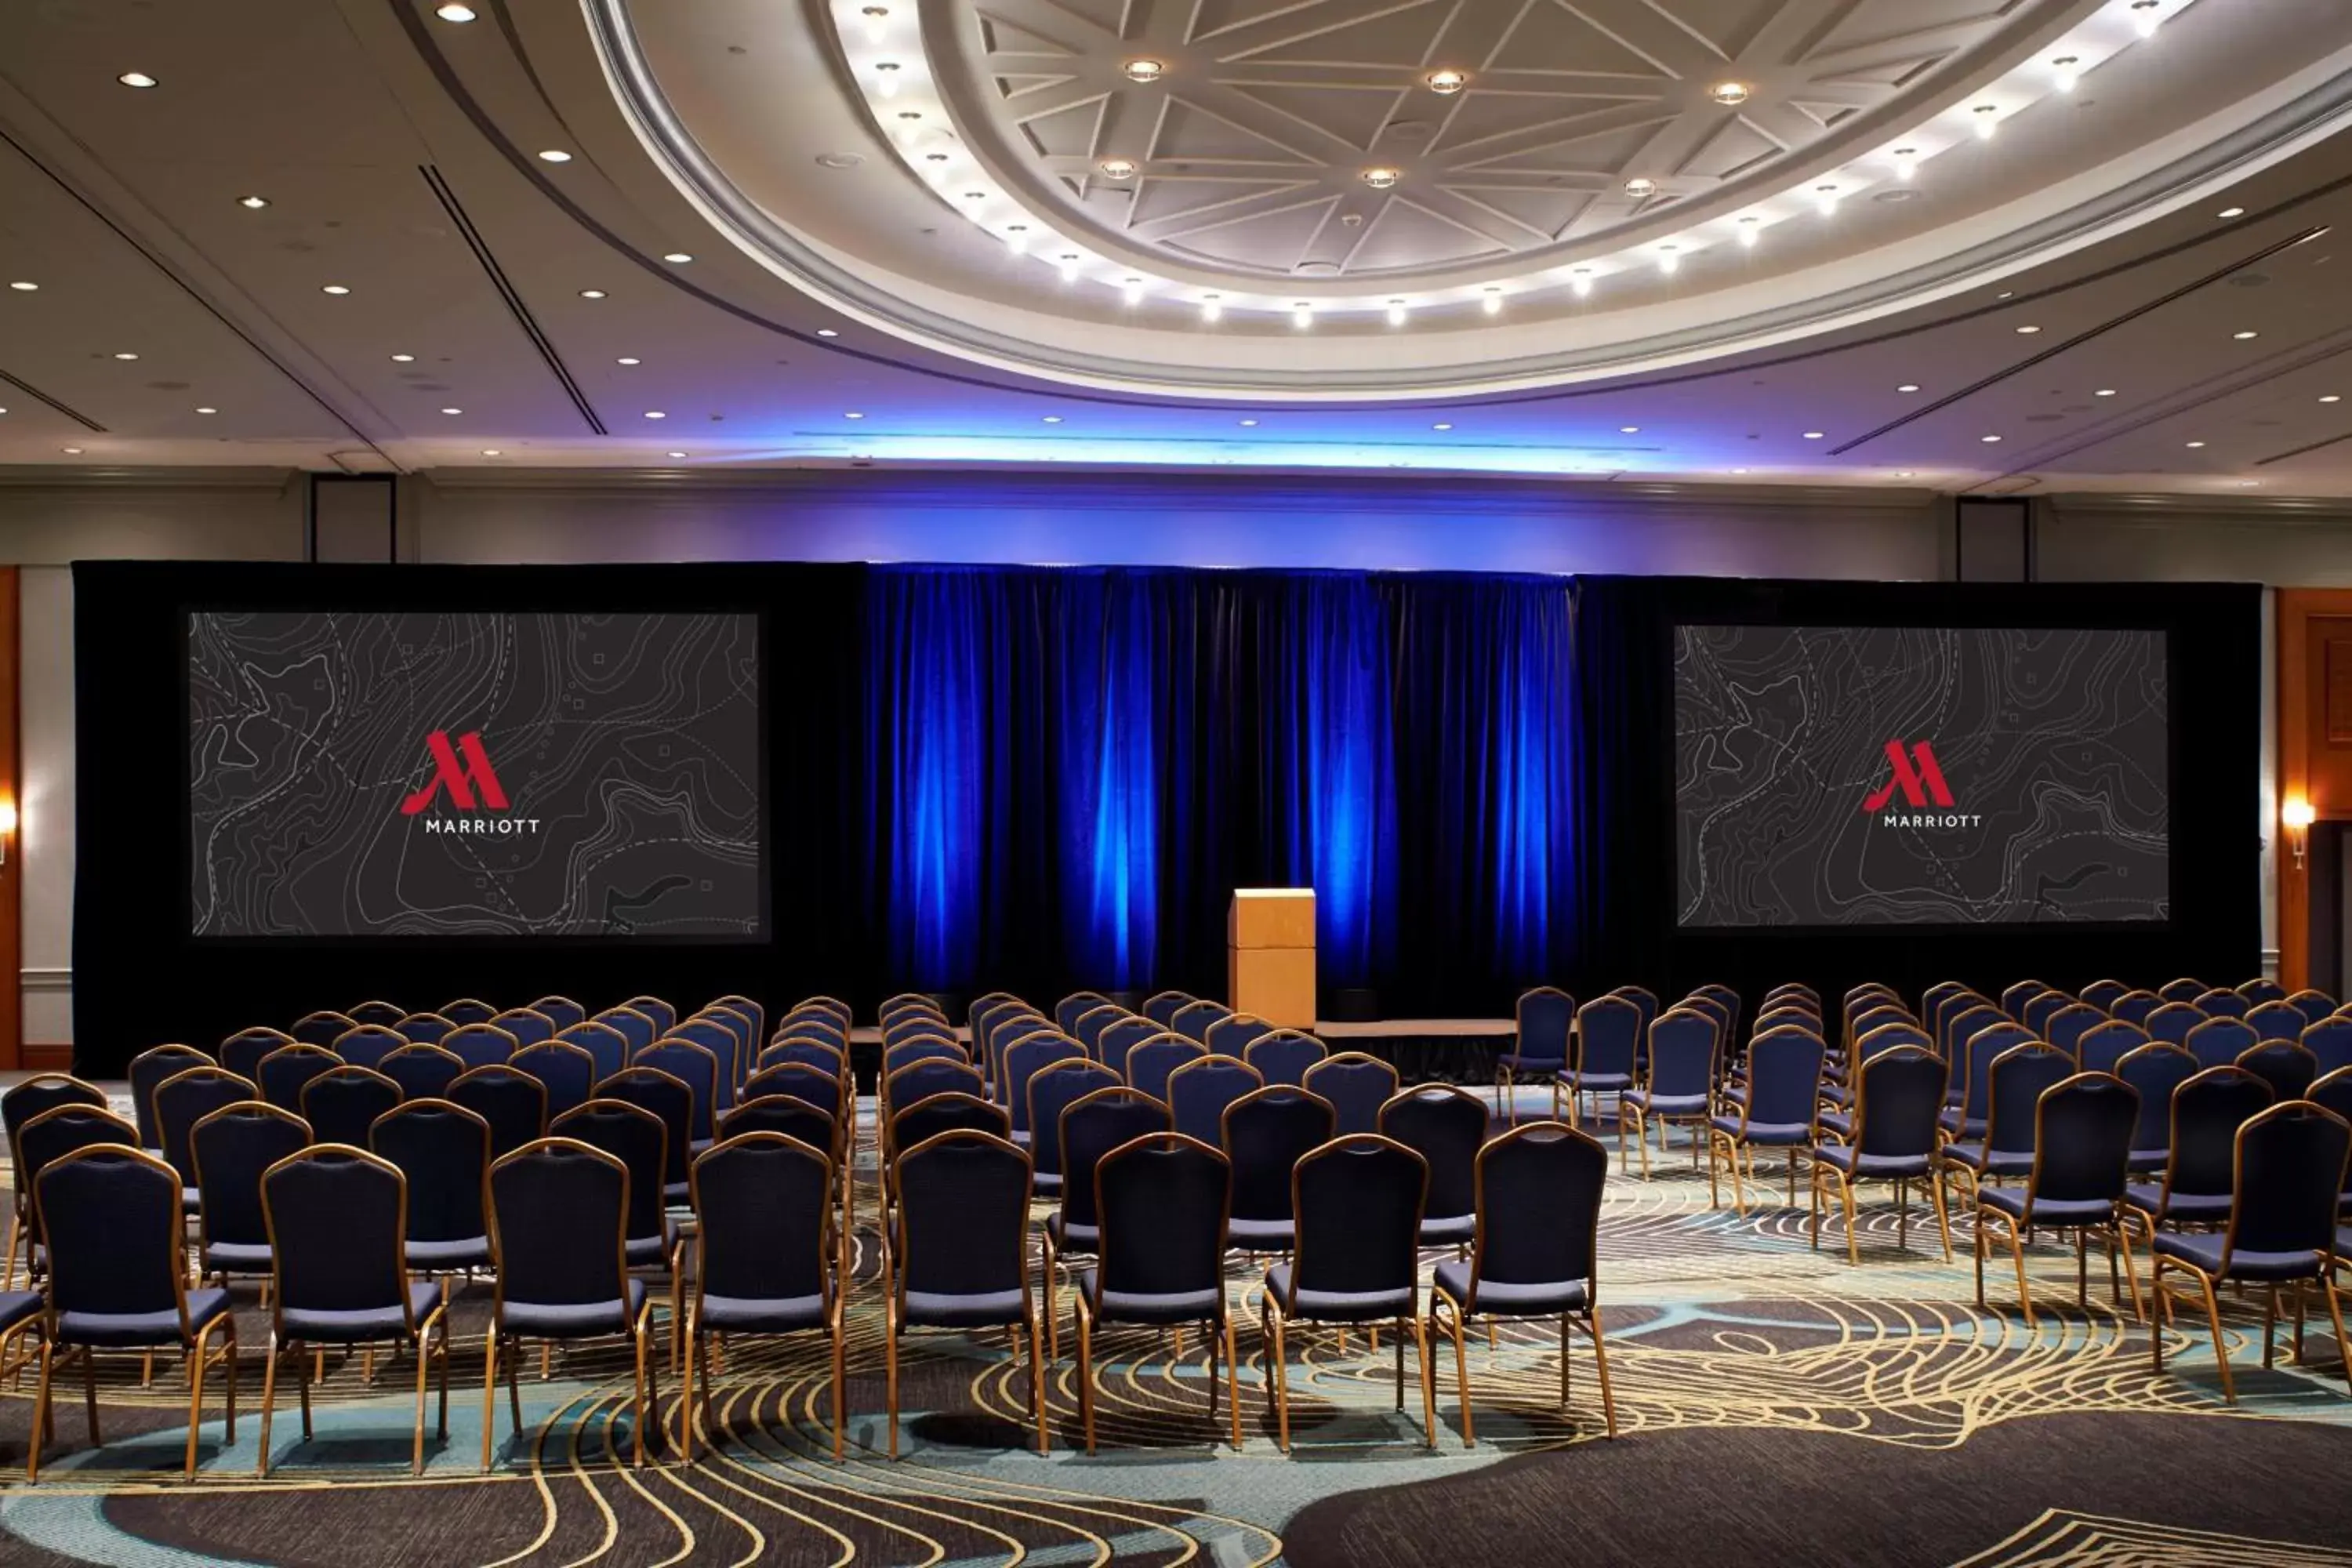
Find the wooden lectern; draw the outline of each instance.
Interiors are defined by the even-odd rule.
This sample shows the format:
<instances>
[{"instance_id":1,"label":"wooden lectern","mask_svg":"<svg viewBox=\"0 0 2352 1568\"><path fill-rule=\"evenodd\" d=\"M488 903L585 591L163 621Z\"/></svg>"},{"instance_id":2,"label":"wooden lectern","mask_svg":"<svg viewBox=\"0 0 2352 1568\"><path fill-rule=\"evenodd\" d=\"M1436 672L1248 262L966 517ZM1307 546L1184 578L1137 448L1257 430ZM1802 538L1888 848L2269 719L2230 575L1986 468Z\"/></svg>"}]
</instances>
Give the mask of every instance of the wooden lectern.
<instances>
[{"instance_id":1,"label":"wooden lectern","mask_svg":"<svg viewBox=\"0 0 2352 1568\"><path fill-rule=\"evenodd\" d=\"M1317 995L1315 894L1311 889L1237 889L1233 897L1229 923L1229 999L1235 1012L1253 1015L1276 1026L1309 1029L1315 1026Z\"/></svg>"}]
</instances>

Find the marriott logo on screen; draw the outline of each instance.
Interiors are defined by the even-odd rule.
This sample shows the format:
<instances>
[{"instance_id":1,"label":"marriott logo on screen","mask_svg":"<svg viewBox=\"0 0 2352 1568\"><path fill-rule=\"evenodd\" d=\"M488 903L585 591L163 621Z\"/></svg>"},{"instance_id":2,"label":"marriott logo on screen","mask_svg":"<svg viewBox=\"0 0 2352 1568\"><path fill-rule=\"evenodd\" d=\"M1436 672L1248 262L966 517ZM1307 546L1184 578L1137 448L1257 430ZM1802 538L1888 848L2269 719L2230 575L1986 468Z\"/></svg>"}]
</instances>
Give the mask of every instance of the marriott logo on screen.
<instances>
[{"instance_id":1,"label":"marriott logo on screen","mask_svg":"<svg viewBox=\"0 0 2352 1568\"><path fill-rule=\"evenodd\" d=\"M1981 826L1981 815L1953 811L1956 802L1929 742L1920 741L1907 749L1900 740L1889 740L1884 749L1892 772L1885 784L1866 796L1861 808L1865 815L1881 813L1881 826L1915 828L1969 827ZM1886 810L1899 789L1911 812ZM1943 811L1928 810L1931 805Z\"/></svg>"},{"instance_id":2,"label":"marriott logo on screen","mask_svg":"<svg viewBox=\"0 0 2352 1568\"><path fill-rule=\"evenodd\" d=\"M426 736L425 746L436 771L426 784L404 799L402 815L414 817L428 811L445 789L455 810L471 813L480 811L503 814L509 810L509 802L478 731L463 733L453 743L446 731L435 730ZM425 817L424 826L428 834L509 836L538 833L539 819L503 816L464 816L436 815Z\"/></svg>"}]
</instances>

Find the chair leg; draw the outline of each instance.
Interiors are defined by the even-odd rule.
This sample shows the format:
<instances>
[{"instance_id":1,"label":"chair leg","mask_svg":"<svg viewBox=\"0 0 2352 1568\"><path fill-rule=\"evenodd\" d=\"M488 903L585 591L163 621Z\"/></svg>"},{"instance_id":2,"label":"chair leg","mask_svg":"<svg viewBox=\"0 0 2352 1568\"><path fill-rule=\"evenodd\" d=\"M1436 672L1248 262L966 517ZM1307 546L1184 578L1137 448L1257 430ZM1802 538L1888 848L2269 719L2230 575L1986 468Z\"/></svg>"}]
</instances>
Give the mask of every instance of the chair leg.
<instances>
[{"instance_id":1,"label":"chair leg","mask_svg":"<svg viewBox=\"0 0 2352 1568\"><path fill-rule=\"evenodd\" d=\"M1395 1408L1401 1412L1403 1408L1403 1383L1405 1338L1403 1331L1403 1319L1400 1318L1398 1321L1398 1331L1395 1337L1394 1355Z\"/></svg>"},{"instance_id":2,"label":"chair leg","mask_svg":"<svg viewBox=\"0 0 2352 1568\"><path fill-rule=\"evenodd\" d=\"M1707 1138L1707 1171L1710 1196L1710 1209L1720 1209L1720 1196L1718 1181L1720 1169L1718 1134L1710 1129ZM1735 1153L1735 1178L1737 1157Z\"/></svg>"},{"instance_id":3,"label":"chair leg","mask_svg":"<svg viewBox=\"0 0 2352 1568\"><path fill-rule=\"evenodd\" d=\"M1048 1233L1042 1238L1041 1252L1043 1291L1048 1355L1058 1363L1058 1324L1056 1291L1057 1252Z\"/></svg>"},{"instance_id":4,"label":"chair leg","mask_svg":"<svg viewBox=\"0 0 2352 1568\"><path fill-rule=\"evenodd\" d=\"M2319 1281L2326 1301L2338 1348L2340 1365L2347 1384L2347 1390L2352 1390L2352 1342L2347 1339L2340 1299L2330 1273L2323 1273Z\"/></svg>"},{"instance_id":5,"label":"chair leg","mask_svg":"<svg viewBox=\"0 0 2352 1568\"><path fill-rule=\"evenodd\" d=\"M274 1329L269 1336L265 1362L262 1411L260 1415L259 1447L256 1473L257 1479L268 1476L271 1451L271 1435L274 1408L275 1387L281 1348Z\"/></svg>"},{"instance_id":6,"label":"chair leg","mask_svg":"<svg viewBox=\"0 0 2352 1568\"><path fill-rule=\"evenodd\" d=\"M2272 1370L2274 1364L2275 1331L2278 1304L2278 1291L2274 1283L2264 1289L2263 1296L2263 1366L2265 1371Z\"/></svg>"},{"instance_id":7,"label":"chair leg","mask_svg":"<svg viewBox=\"0 0 2352 1568\"><path fill-rule=\"evenodd\" d=\"M438 1437L446 1443L448 1436L448 1396L450 1348L450 1324L446 1310L441 1321L439 1354L436 1431Z\"/></svg>"},{"instance_id":8,"label":"chair leg","mask_svg":"<svg viewBox=\"0 0 2352 1568\"><path fill-rule=\"evenodd\" d=\"M199 1440L203 1390L205 1370L205 1348L209 1328L199 1331L191 1354L188 1426L184 1469L184 1479L193 1479Z\"/></svg>"},{"instance_id":9,"label":"chair leg","mask_svg":"<svg viewBox=\"0 0 2352 1568\"><path fill-rule=\"evenodd\" d=\"M520 1350L516 1353L510 1354L507 1362L507 1380L509 1392L510 1412L516 1432L519 1436L524 1426L520 1401L519 1376Z\"/></svg>"},{"instance_id":10,"label":"chair leg","mask_svg":"<svg viewBox=\"0 0 2352 1568\"><path fill-rule=\"evenodd\" d=\"M237 1382L237 1347L234 1315L224 1317L225 1405L225 1442L232 1447L236 1440Z\"/></svg>"},{"instance_id":11,"label":"chair leg","mask_svg":"<svg viewBox=\"0 0 2352 1568\"><path fill-rule=\"evenodd\" d=\"M1224 1343L1225 1371L1232 1447L1235 1452L1241 1451L1243 1445L1238 1379L1238 1360L1234 1327L1229 1311L1223 1314L1222 1329Z\"/></svg>"},{"instance_id":12,"label":"chair leg","mask_svg":"<svg viewBox=\"0 0 2352 1568\"><path fill-rule=\"evenodd\" d=\"M1855 1199L1853 1183L1841 1171L1838 1175L1845 1226L1850 1266L1858 1266L1858 1242Z\"/></svg>"},{"instance_id":13,"label":"chair leg","mask_svg":"<svg viewBox=\"0 0 2352 1568\"><path fill-rule=\"evenodd\" d=\"M1976 1307L1980 1312L1989 1310L1985 1291L1985 1268L1987 1254L1987 1212L1979 1205L1973 1234L1973 1256Z\"/></svg>"},{"instance_id":14,"label":"chair leg","mask_svg":"<svg viewBox=\"0 0 2352 1568\"><path fill-rule=\"evenodd\" d=\"M1040 1326L1033 1314L1026 1323L1030 1354L1031 1391L1034 1408L1038 1452L1042 1456L1048 1455L1050 1448L1047 1414L1046 1384L1043 1356L1043 1339Z\"/></svg>"},{"instance_id":15,"label":"chair leg","mask_svg":"<svg viewBox=\"0 0 2352 1568\"><path fill-rule=\"evenodd\" d=\"M887 1456L894 1460L898 1457L898 1332L894 1304L886 1309L886 1400L887 1422Z\"/></svg>"},{"instance_id":16,"label":"chair leg","mask_svg":"<svg viewBox=\"0 0 2352 1568\"><path fill-rule=\"evenodd\" d=\"M495 1391L497 1384L498 1332L494 1324L486 1338L485 1385L483 1397L481 1472L486 1474L490 1470L494 1433ZM307 1422L307 1393L305 1394L305 1406Z\"/></svg>"},{"instance_id":17,"label":"chair leg","mask_svg":"<svg viewBox=\"0 0 2352 1568\"><path fill-rule=\"evenodd\" d=\"M1434 1413L1433 1370L1431 1364L1425 1321L1416 1310L1412 1316L1411 1324L1416 1346L1417 1370L1423 1399L1423 1419L1426 1447L1433 1450L1438 1446Z\"/></svg>"},{"instance_id":18,"label":"chair leg","mask_svg":"<svg viewBox=\"0 0 2352 1568\"><path fill-rule=\"evenodd\" d=\"M2112 1244L2120 1249L2123 1277L2128 1287L2136 1321L2145 1322L2148 1321L2137 1278L2136 1266L2130 1245L2127 1226L2118 1218L2111 1227Z\"/></svg>"},{"instance_id":19,"label":"chair leg","mask_svg":"<svg viewBox=\"0 0 2352 1568\"><path fill-rule=\"evenodd\" d=\"M1095 1405L1092 1380L1090 1315L1082 1296L1073 1304L1079 1379L1078 1389L1081 1422L1087 1454L1091 1458L1096 1452ZM1212 1401L1215 1397L1212 1376Z\"/></svg>"},{"instance_id":20,"label":"chair leg","mask_svg":"<svg viewBox=\"0 0 2352 1568\"><path fill-rule=\"evenodd\" d=\"M633 1336L635 1359L632 1411L633 1468L642 1468L645 1462L645 1444L646 1419L646 1362L650 1309L649 1305L636 1323Z\"/></svg>"},{"instance_id":21,"label":"chair leg","mask_svg":"<svg viewBox=\"0 0 2352 1568\"><path fill-rule=\"evenodd\" d=\"M1271 1329L1272 1358L1272 1400L1276 1418L1278 1448L1286 1455L1290 1450L1286 1380L1286 1354L1283 1321L1277 1309L1268 1308L1267 1317Z\"/></svg>"},{"instance_id":22,"label":"chair leg","mask_svg":"<svg viewBox=\"0 0 2352 1568\"><path fill-rule=\"evenodd\" d=\"M835 1457L837 1463L845 1458L845 1340L837 1313L832 1330L832 1386Z\"/></svg>"},{"instance_id":23,"label":"chair leg","mask_svg":"<svg viewBox=\"0 0 2352 1568\"><path fill-rule=\"evenodd\" d=\"M679 1432L678 1449L683 1462L690 1467L693 1463L696 1377L698 1359L704 1363L704 1404L709 1405L709 1348L698 1325L689 1324L686 1332L684 1353L680 1376Z\"/></svg>"},{"instance_id":24,"label":"chair leg","mask_svg":"<svg viewBox=\"0 0 2352 1568\"><path fill-rule=\"evenodd\" d=\"M1475 1433L1466 1366L1466 1352L1465 1328L1458 1302L1454 1308L1447 1325L1456 1364L1457 1392L1465 1447L1475 1447Z\"/></svg>"},{"instance_id":25,"label":"chair leg","mask_svg":"<svg viewBox=\"0 0 2352 1568\"><path fill-rule=\"evenodd\" d=\"M2018 1282L2021 1310L2026 1325L2030 1328L2037 1325L2030 1293L2020 1223L2011 1217L2008 1224L2009 1240Z\"/></svg>"},{"instance_id":26,"label":"chair leg","mask_svg":"<svg viewBox=\"0 0 2352 1568\"><path fill-rule=\"evenodd\" d=\"M1929 1184L1929 1194L1937 1217L1942 1246L1943 1261L1948 1264L1952 1261L1951 1242L1948 1207L1941 1186L1932 1182Z\"/></svg>"},{"instance_id":27,"label":"chair leg","mask_svg":"<svg viewBox=\"0 0 2352 1568\"><path fill-rule=\"evenodd\" d=\"M2214 1281L2198 1270L2196 1276L2202 1288L2216 1362L2219 1367L2226 1403L2235 1405L2233 1380L2229 1364Z\"/></svg>"},{"instance_id":28,"label":"chair leg","mask_svg":"<svg viewBox=\"0 0 2352 1568\"><path fill-rule=\"evenodd\" d=\"M91 1446L94 1449L102 1446L96 1384L94 1351L84 1346L81 1357L85 1393L87 1429Z\"/></svg>"},{"instance_id":29,"label":"chair leg","mask_svg":"<svg viewBox=\"0 0 2352 1568\"><path fill-rule=\"evenodd\" d=\"M37 1483L40 1458L45 1440L54 1440L50 1430L52 1369L55 1346L45 1334L41 1347L33 1424L29 1436L26 1475L27 1485Z\"/></svg>"},{"instance_id":30,"label":"chair leg","mask_svg":"<svg viewBox=\"0 0 2352 1568\"><path fill-rule=\"evenodd\" d=\"M1608 1436L1613 1439L1618 1434L1605 1349L1605 1338L1599 1309L1595 1306L1588 1310L1588 1329L1595 1348L1598 1376L1603 1405L1605 1427Z\"/></svg>"},{"instance_id":31,"label":"chair leg","mask_svg":"<svg viewBox=\"0 0 2352 1568\"><path fill-rule=\"evenodd\" d=\"M415 1341L415 1352L417 1359L415 1397L415 1433L412 1465L412 1476L421 1476L423 1472L426 1405L429 1389L430 1355L429 1349L432 1323L429 1320L418 1331Z\"/></svg>"},{"instance_id":32,"label":"chair leg","mask_svg":"<svg viewBox=\"0 0 2352 1568\"><path fill-rule=\"evenodd\" d=\"M0 1255L0 1290L13 1290L16 1269L16 1258L22 1232L23 1209L12 1203L12 1211L6 1239L5 1255ZM30 1267L28 1259L27 1271L29 1276Z\"/></svg>"}]
</instances>

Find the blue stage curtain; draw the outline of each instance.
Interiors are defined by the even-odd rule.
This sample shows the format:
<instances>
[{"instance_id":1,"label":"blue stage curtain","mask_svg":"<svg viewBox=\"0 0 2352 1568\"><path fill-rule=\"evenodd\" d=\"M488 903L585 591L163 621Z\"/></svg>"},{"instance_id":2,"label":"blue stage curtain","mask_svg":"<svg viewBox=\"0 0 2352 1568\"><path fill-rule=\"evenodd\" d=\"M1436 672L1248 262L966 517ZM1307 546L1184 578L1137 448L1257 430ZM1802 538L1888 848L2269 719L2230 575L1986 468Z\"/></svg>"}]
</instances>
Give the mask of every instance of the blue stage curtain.
<instances>
[{"instance_id":1,"label":"blue stage curtain","mask_svg":"<svg viewBox=\"0 0 2352 1568\"><path fill-rule=\"evenodd\" d=\"M1321 572L885 566L871 570L866 598L864 852L875 871L865 916L877 931L886 985L961 992L1003 985L1044 996L1076 988L1224 990L1224 909L1234 887L1309 885L1318 890L1321 984L1378 990L1385 1007L1496 1005L1571 957L1574 902L1559 896L1577 872L1568 582L1559 579Z\"/></svg>"}]
</instances>

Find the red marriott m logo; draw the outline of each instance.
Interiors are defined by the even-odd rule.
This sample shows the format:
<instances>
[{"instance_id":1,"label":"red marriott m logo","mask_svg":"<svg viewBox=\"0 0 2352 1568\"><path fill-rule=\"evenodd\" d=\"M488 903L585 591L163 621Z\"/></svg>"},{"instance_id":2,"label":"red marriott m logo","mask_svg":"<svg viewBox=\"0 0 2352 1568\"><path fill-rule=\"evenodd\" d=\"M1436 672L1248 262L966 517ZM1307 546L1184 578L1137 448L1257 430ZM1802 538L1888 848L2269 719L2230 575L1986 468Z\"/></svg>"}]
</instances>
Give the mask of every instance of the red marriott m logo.
<instances>
[{"instance_id":1,"label":"red marriott m logo","mask_svg":"<svg viewBox=\"0 0 2352 1568\"><path fill-rule=\"evenodd\" d=\"M476 809L478 788L481 807L502 811L509 807L508 798L483 746L478 731L468 731L458 738L454 748L446 731L436 730L426 737L426 746L435 764L434 777L422 788L404 799L402 814L413 816L425 810L446 785L453 806L468 811Z\"/></svg>"},{"instance_id":2,"label":"red marriott m logo","mask_svg":"<svg viewBox=\"0 0 2352 1568\"><path fill-rule=\"evenodd\" d=\"M1887 805L1899 787L1911 808L1926 808L1932 802L1935 806L1948 808L1956 804L1928 742L1916 742L1907 756L1903 742L1891 740L1885 743L1885 753L1891 766L1891 775L1884 785L1867 796L1862 806L1864 813L1876 813Z\"/></svg>"}]
</instances>

